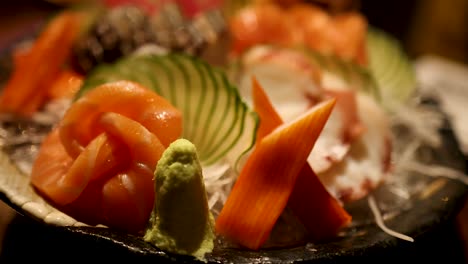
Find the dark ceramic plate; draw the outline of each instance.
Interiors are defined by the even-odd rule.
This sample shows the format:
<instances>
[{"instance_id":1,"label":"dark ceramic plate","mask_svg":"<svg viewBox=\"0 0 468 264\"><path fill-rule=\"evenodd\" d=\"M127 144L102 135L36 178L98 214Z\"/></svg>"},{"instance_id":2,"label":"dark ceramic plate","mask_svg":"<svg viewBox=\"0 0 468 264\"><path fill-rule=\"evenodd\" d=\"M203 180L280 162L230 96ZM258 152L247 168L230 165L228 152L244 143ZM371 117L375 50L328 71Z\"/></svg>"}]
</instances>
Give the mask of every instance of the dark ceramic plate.
<instances>
[{"instance_id":1,"label":"dark ceramic plate","mask_svg":"<svg viewBox=\"0 0 468 264\"><path fill-rule=\"evenodd\" d=\"M442 261L454 258L462 261L459 255L454 255L457 249L452 237L447 236L453 219L460 209L468 189L466 185L456 180L451 180L444 177L431 177L423 174L403 171L391 177L396 180L383 185L372 194L375 198L385 219L386 225L392 229L410 236L415 239L414 243L400 240L385 233L376 225L366 198L346 205L346 209L353 215L353 224L333 240L315 244L284 248L273 248L254 252L236 248L218 247L208 257L209 262L222 263L290 263L297 262L320 263L344 263L351 260L373 262L438 260L432 256L439 256ZM0 158L0 198L23 216L14 220L4 241L14 241L4 245L4 256L14 251L23 253L15 255L16 260L36 257L38 261L63 260L64 256L72 260L96 260L95 256L100 256L108 260L118 260L124 258L151 263L182 262L194 262L193 258L169 254L159 250L138 237L103 228L81 226L71 221L72 226L58 226L54 223L70 220L63 215L45 216L44 211L51 210L49 207L31 208L23 196L15 196L25 191L29 195L31 191L26 178L22 178L11 165L7 151ZM436 164L465 172L466 161L458 146L449 123L447 121L439 131L444 144L437 148L422 147L419 151L419 161L428 164ZM10 52L6 49L0 59L0 78L4 81L11 67ZM401 136L398 144L408 144L404 140L404 127L396 129ZM423 102L427 106L437 108L437 102ZM438 251L444 254L434 255Z\"/></svg>"}]
</instances>

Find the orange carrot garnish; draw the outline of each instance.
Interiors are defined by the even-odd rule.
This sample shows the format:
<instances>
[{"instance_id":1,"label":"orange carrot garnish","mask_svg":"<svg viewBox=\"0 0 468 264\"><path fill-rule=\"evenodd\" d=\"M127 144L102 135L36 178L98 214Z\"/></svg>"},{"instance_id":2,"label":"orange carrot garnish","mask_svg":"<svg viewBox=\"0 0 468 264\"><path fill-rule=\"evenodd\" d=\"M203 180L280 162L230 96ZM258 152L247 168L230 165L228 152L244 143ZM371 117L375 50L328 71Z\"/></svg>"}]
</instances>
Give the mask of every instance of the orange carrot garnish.
<instances>
[{"instance_id":1,"label":"orange carrot garnish","mask_svg":"<svg viewBox=\"0 0 468 264\"><path fill-rule=\"evenodd\" d=\"M283 124L283 121L279 115L274 108L262 87L261 87L256 78L253 78L252 85L252 92L254 111L258 114L260 121L256 136L257 143L279 126Z\"/></svg>"},{"instance_id":2,"label":"orange carrot garnish","mask_svg":"<svg viewBox=\"0 0 468 264\"><path fill-rule=\"evenodd\" d=\"M243 167L233 188L225 204L216 221L216 229L219 234L235 241L241 245L251 249L258 249L267 239L274 225L286 206L295 184L297 177L325 124L335 104L335 100L331 99L317 105L299 118L292 122L279 127L259 141Z\"/></svg>"},{"instance_id":3,"label":"orange carrot garnish","mask_svg":"<svg viewBox=\"0 0 468 264\"><path fill-rule=\"evenodd\" d=\"M288 206L306 229L313 241L328 238L336 234L339 229L346 225L351 221L351 217L334 197L330 195L308 163L305 162L299 174L288 202ZM260 119L259 129L257 131L257 140L260 140L266 135L272 132L276 127L280 126L283 122L281 118L274 108L265 92L256 79L254 78L252 84L252 89L254 109L258 114Z\"/></svg>"},{"instance_id":4,"label":"orange carrot garnish","mask_svg":"<svg viewBox=\"0 0 468 264\"><path fill-rule=\"evenodd\" d=\"M6 84L0 97L0 111L22 115L29 115L35 112L43 103L47 94L48 83L54 78L66 61L70 54L72 45L79 32L80 20L80 14L71 11L60 14L52 20L49 23L30 49L25 53L17 54L15 67L11 76Z\"/></svg>"}]
</instances>

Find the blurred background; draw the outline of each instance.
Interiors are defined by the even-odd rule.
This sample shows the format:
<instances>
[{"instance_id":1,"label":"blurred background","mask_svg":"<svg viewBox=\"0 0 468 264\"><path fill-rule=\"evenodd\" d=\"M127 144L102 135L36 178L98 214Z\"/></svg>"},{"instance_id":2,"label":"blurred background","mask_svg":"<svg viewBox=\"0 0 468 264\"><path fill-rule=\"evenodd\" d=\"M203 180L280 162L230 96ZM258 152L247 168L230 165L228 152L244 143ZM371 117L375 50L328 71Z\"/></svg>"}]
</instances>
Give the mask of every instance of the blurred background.
<instances>
[{"instance_id":1,"label":"blurred background","mask_svg":"<svg viewBox=\"0 0 468 264\"><path fill-rule=\"evenodd\" d=\"M383 28L400 40L408 53L414 58L427 54L434 54L442 56L461 63L468 63L468 0L453 0L449 1L439 0L413 0L407 1L403 0L383 1L361 0L361 9L368 19L371 24Z\"/></svg>"},{"instance_id":2,"label":"blurred background","mask_svg":"<svg viewBox=\"0 0 468 264\"><path fill-rule=\"evenodd\" d=\"M331 0L337 4L345 5L350 3L367 17L369 24L383 29L398 39L411 58L416 59L427 54L440 56L461 65L468 66L468 0L400 0L386 1L364 0L359 1ZM0 11L0 50L26 32L33 31L40 25L39 21L58 9L62 5L41 0L16 0L14 1L2 1L2 7ZM458 239L465 248L466 259L468 260L468 201L459 215L453 228L461 235L452 239ZM11 209L0 201L0 249L2 242L3 235L11 220L20 217ZM21 218L15 222L16 226L20 226L28 220ZM198 0L208 2L211 0Z\"/></svg>"},{"instance_id":3,"label":"blurred background","mask_svg":"<svg viewBox=\"0 0 468 264\"><path fill-rule=\"evenodd\" d=\"M361 11L367 18L370 24L382 28L400 40L403 46L410 56L414 58L426 54L436 54L461 63L468 63L468 0L408 0L379 1L367 0L305 0L312 2L332 2L339 6L351 5ZM80 0L51 0L47 1L41 0L18 0L14 1L3 1L0 13L0 44L14 37L19 28L23 27L63 3L68 2L76 2ZM207 6L213 3L218 3L223 0L204 0L192 1L184 0L189 2L198 2ZM156 3L163 0L151 0Z\"/></svg>"}]
</instances>

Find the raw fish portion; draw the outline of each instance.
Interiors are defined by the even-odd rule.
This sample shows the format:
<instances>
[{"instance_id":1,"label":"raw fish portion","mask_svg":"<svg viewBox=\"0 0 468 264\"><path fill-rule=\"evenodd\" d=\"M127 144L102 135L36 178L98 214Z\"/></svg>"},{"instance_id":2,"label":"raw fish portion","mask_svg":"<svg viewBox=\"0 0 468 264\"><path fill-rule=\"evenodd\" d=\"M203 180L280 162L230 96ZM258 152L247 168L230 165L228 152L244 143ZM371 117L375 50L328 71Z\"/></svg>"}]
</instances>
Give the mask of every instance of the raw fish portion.
<instances>
[{"instance_id":1,"label":"raw fish portion","mask_svg":"<svg viewBox=\"0 0 468 264\"><path fill-rule=\"evenodd\" d=\"M141 231L147 222L154 202L153 175L157 163L167 145L181 135L181 115L178 110L154 92L132 82L120 81L99 86L85 94L70 107L61 121L48 136L42 145L32 169L31 181L34 187L53 203L74 217L85 222L103 224L132 232Z\"/></svg>"}]
</instances>

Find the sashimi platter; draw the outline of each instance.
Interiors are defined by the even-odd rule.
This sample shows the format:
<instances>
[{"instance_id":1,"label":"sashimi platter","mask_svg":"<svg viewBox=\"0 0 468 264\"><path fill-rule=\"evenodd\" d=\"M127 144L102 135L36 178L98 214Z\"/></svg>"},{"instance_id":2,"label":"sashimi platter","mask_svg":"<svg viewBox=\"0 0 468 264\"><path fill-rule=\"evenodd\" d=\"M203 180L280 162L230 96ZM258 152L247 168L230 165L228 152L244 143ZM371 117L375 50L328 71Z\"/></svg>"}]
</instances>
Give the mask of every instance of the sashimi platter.
<instances>
[{"instance_id":1,"label":"sashimi platter","mask_svg":"<svg viewBox=\"0 0 468 264\"><path fill-rule=\"evenodd\" d=\"M363 14L353 9L336 10L310 1L229 1L215 7L197 10L186 4L161 1L108 1L67 6L49 17L33 35L26 36L1 54L9 62L3 66L0 95L0 198L18 212L49 228L66 232L71 240L86 236L118 252L165 262L254 263L319 263L391 248L410 248L437 224L455 215L468 190L465 159L451 130L450 122L434 98L421 92L412 62L399 42L388 33L371 25Z\"/></svg>"}]
</instances>

